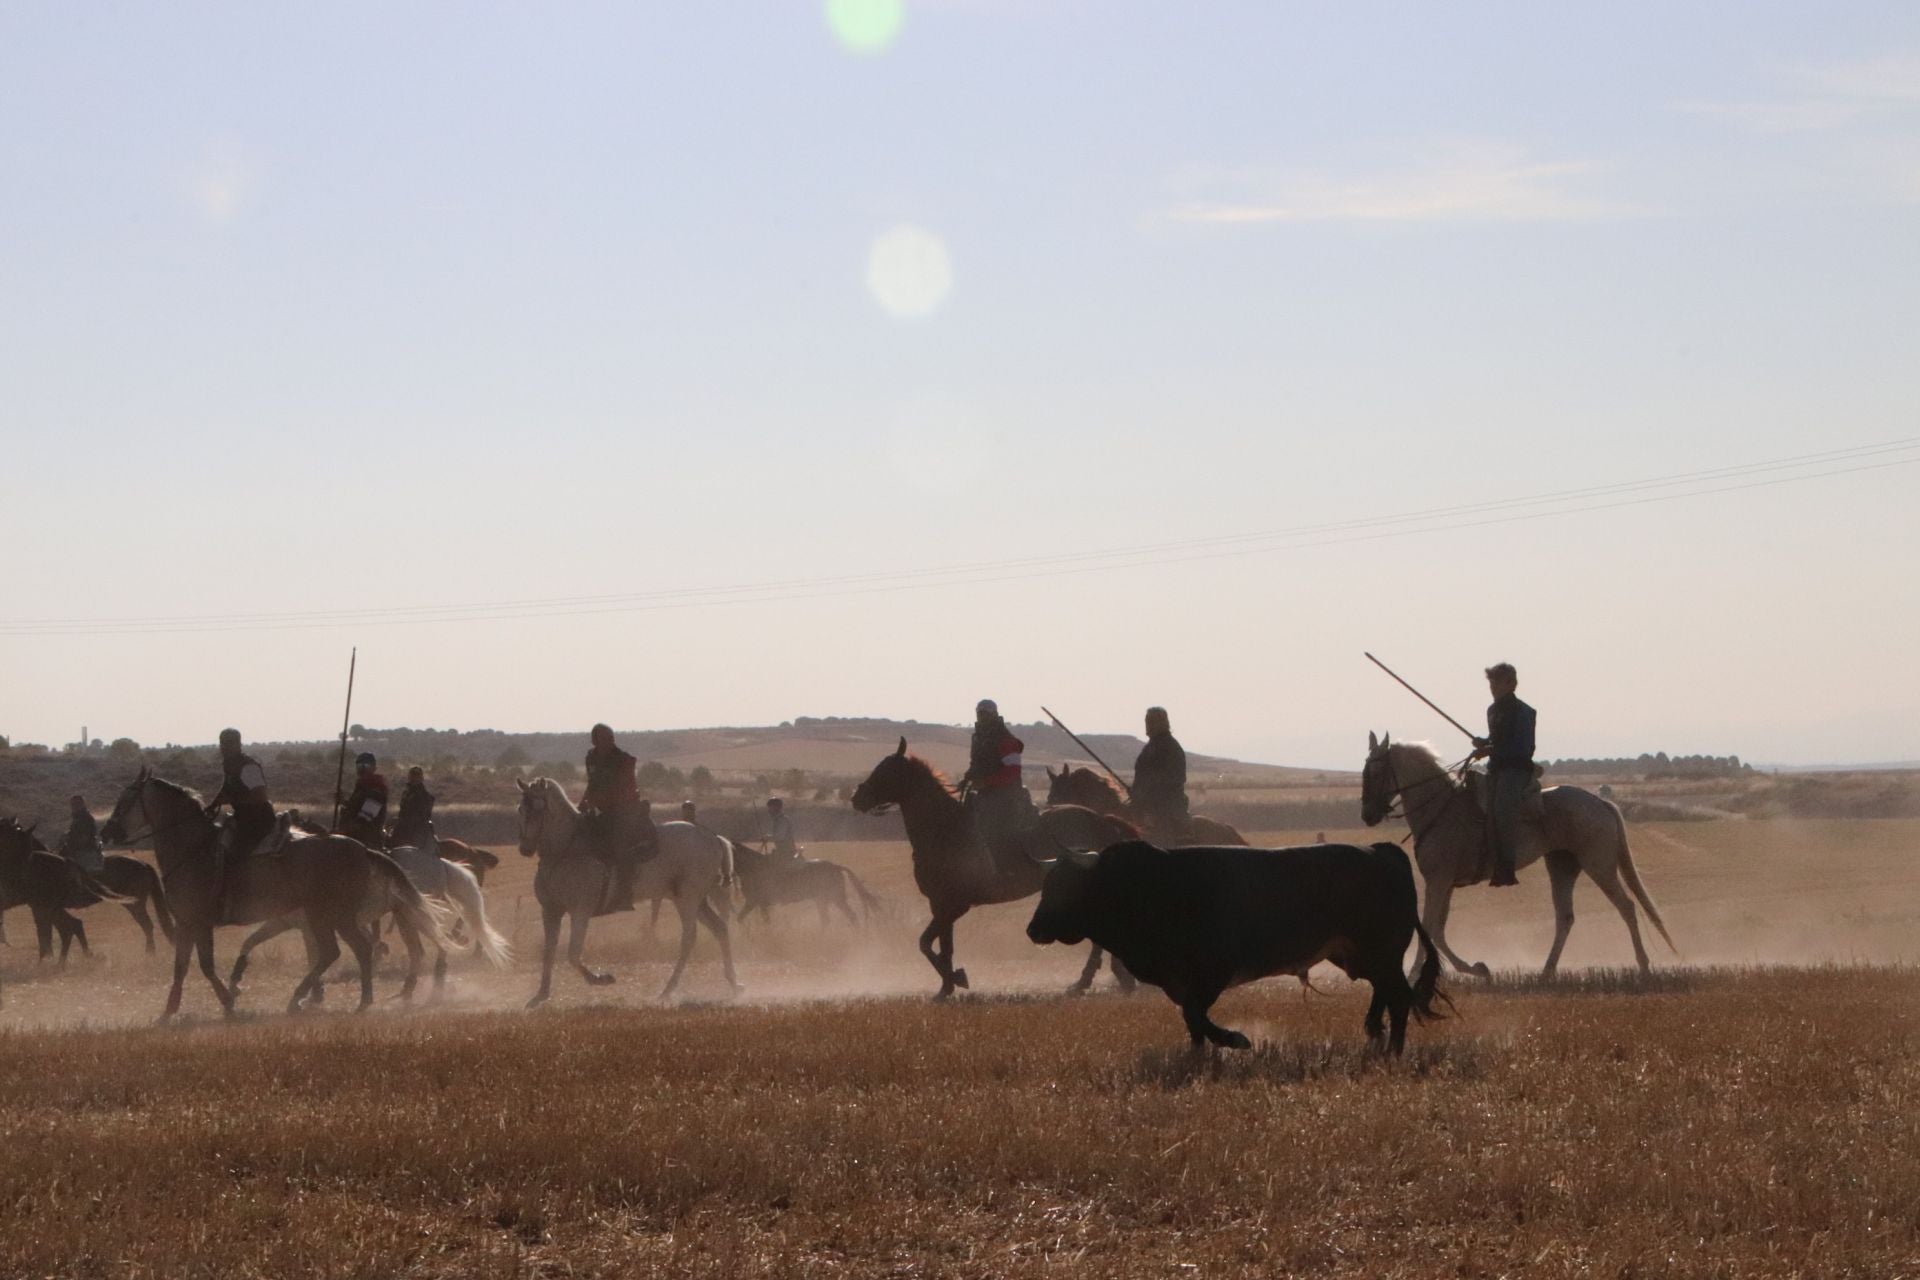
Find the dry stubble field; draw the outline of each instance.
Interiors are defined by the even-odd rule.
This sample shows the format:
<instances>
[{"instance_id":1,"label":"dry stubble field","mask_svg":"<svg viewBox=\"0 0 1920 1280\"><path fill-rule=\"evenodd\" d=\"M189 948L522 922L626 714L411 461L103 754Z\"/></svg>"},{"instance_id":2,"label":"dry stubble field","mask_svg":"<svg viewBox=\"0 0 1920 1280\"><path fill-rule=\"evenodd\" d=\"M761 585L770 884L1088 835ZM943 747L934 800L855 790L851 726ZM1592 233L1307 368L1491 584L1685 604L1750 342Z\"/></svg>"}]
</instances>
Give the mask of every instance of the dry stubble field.
<instances>
[{"instance_id":1,"label":"dry stubble field","mask_svg":"<svg viewBox=\"0 0 1920 1280\"><path fill-rule=\"evenodd\" d=\"M590 956L620 973L619 985L589 992L567 974L552 1009L518 1012L533 983L531 903L520 906L516 968L494 975L463 959L439 1008L285 1018L276 1012L295 976L294 948L270 954L249 983L246 1018L223 1023L203 985L191 985L185 1026L147 1027L163 996L164 965L142 955L124 918L89 912L101 956L62 975L35 973L17 912L0 1017L0 1201L11 1211L0 1244L0 1275L1293 1274L1329 1276L1920 1275L1920 822L1718 823L1634 827L1641 866L1685 953L1644 983L1601 969L1629 958L1621 928L1596 896L1583 892L1570 962L1597 968L1556 985L1452 982L1458 1016L1414 1031L1405 1061L1384 1065L1361 1053L1362 992L1334 983L1309 996L1287 979L1230 993L1219 1014L1261 1042L1252 1054L1191 1056L1162 997L1058 999L1081 955L1026 944L1020 905L969 916L957 944L980 995L951 1007L931 1007L902 845L816 848L857 865L899 914L857 934L798 916L736 935L748 998L723 1006L711 944L703 938L683 1006L651 1004L671 952L634 922L602 923ZM1500 965L1535 964L1552 932L1538 875L1507 896L1471 890L1456 903L1455 946ZM489 896L508 928L530 869L511 853Z\"/></svg>"}]
</instances>

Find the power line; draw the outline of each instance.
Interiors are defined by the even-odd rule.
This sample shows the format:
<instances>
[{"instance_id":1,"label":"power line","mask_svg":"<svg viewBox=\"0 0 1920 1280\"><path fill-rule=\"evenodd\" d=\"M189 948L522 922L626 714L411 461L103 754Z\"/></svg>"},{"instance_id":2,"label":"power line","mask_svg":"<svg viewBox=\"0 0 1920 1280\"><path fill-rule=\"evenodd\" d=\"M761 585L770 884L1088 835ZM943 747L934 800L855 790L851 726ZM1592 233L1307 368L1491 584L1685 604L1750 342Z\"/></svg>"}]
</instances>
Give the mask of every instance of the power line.
<instances>
[{"instance_id":1,"label":"power line","mask_svg":"<svg viewBox=\"0 0 1920 1280\"><path fill-rule=\"evenodd\" d=\"M0 621L0 636L47 636L176 634L539 619L825 598L1018 581L1301 550L1520 522L1757 489L1920 463L1920 436L1902 439L1593 486L1376 516L1114 548L951 564L927 568L625 593L356 609L108 618L55 618Z\"/></svg>"}]
</instances>

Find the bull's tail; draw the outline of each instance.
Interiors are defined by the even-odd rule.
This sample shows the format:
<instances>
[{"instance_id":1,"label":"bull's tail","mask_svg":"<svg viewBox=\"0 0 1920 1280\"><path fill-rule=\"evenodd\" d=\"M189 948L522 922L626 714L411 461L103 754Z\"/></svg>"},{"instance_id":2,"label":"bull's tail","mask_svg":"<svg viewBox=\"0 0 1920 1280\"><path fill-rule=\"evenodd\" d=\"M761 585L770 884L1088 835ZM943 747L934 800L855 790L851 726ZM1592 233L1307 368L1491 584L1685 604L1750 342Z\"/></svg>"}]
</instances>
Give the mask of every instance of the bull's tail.
<instances>
[{"instance_id":1,"label":"bull's tail","mask_svg":"<svg viewBox=\"0 0 1920 1280\"><path fill-rule=\"evenodd\" d=\"M1448 1014L1436 1005L1436 1000L1450 1011L1454 1006L1449 996L1439 990L1440 960L1438 950L1422 924L1416 921L1414 926L1425 955L1417 979L1412 988L1413 1000L1411 1010L1416 1019L1423 1022L1445 1018Z\"/></svg>"},{"instance_id":2,"label":"bull's tail","mask_svg":"<svg viewBox=\"0 0 1920 1280\"><path fill-rule=\"evenodd\" d=\"M1632 857L1622 814L1617 805L1610 805L1617 832L1619 856L1618 863L1621 876L1628 888L1652 922L1670 950L1678 952L1656 907L1640 878Z\"/></svg>"}]
</instances>

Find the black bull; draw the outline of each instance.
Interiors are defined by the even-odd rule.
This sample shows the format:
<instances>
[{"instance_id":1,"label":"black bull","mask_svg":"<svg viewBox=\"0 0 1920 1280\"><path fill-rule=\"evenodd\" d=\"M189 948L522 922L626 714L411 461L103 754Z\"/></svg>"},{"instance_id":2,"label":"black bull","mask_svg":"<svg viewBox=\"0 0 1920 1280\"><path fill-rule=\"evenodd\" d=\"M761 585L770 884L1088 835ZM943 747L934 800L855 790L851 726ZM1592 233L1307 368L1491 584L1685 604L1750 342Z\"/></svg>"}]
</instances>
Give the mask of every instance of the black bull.
<instances>
[{"instance_id":1,"label":"black bull","mask_svg":"<svg viewBox=\"0 0 1920 1280\"><path fill-rule=\"evenodd\" d=\"M1193 847L1167 851L1145 842L1130 840L1096 854L1064 854L1051 865L1027 934L1035 943L1077 943L1088 938L1120 958L1139 980L1161 987L1180 1008L1193 1041L1245 1049L1247 1037L1211 1022L1208 1011L1226 988L1269 976L1305 973L1323 959L1373 986L1373 999L1364 1024L1369 1038L1380 1041L1384 1013L1391 1018L1390 1052L1401 1053L1409 1011L1424 1020L1435 1016L1439 957L1418 921L1416 892L1408 857L1396 844L1322 845L1268 850L1239 847ZM1401 967L1408 946L1417 933L1425 955L1416 983L1410 985Z\"/></svg>"}]
</instances>

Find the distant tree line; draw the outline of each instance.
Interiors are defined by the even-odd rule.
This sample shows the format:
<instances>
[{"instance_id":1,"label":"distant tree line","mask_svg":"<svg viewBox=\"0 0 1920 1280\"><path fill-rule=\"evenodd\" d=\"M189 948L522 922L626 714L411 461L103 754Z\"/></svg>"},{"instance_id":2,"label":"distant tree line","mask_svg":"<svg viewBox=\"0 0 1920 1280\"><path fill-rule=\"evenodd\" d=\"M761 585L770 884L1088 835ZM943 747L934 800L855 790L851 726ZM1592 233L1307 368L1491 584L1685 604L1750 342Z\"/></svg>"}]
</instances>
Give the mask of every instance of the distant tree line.
<instances>
[{"instance_id":1,"label":"distant tree line","mask_svg":"<svg viewBox=\"0 0 1920 1280\"><path fill-rule=\"evenodd\" d=\"M1564 758L1547 762L1547 767L1556 772L1572 774L1609 776L1644 779L1725 778L1749 775L1756 772L1750 765L1743 763L1737 755L1721 756L1700 755L1670 756L1664 752L1642 754L1636 757L1598 758Z\"/></svg>"}]
</instances>

